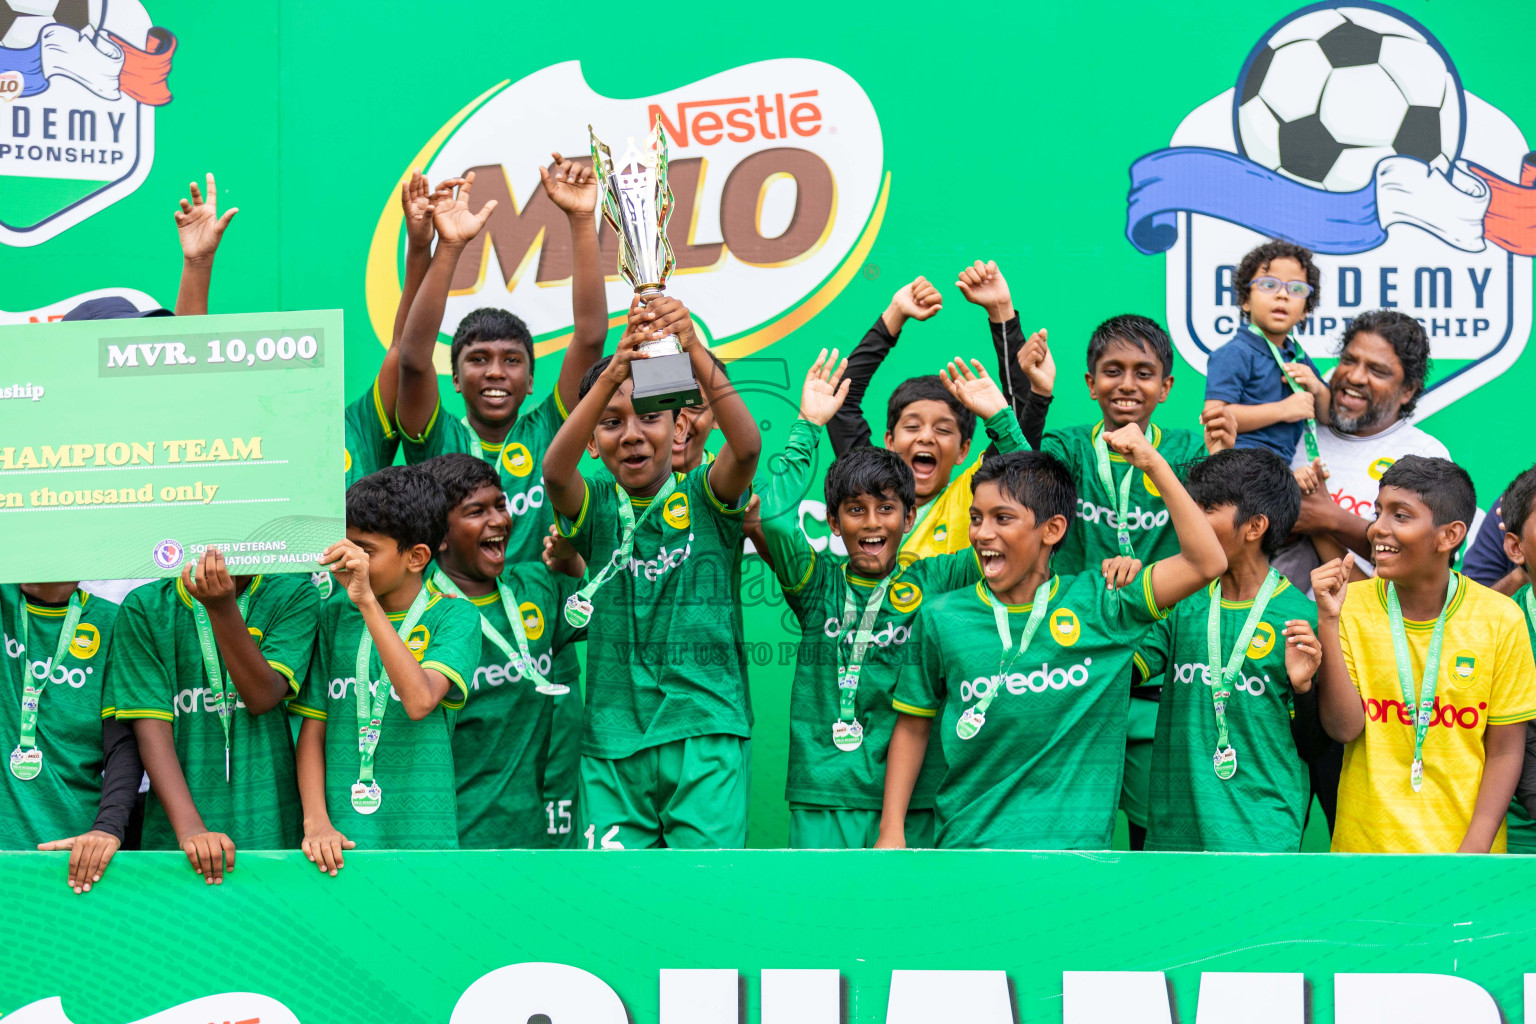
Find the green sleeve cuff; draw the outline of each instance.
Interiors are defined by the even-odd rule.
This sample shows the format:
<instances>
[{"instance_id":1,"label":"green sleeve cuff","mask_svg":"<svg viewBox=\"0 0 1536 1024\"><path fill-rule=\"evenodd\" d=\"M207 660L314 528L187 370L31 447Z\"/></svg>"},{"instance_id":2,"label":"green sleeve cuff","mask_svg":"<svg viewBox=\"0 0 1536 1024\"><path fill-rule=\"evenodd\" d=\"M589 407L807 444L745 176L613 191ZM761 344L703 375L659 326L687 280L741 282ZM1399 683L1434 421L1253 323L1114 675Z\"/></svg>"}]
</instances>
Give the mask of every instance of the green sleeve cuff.
<instances>
[{"instance_id":1,"label":"green sleeve cuff","mask_svg":"<svg viewBox=\"0 0 1536 1024\"><path fill-rule=\"evenodd\" d=\"M1000 453L1005 453L1029 449L1014 411L1010 408L1006 408L984 421L986 432Z\"/></svg>"}]
</instances>

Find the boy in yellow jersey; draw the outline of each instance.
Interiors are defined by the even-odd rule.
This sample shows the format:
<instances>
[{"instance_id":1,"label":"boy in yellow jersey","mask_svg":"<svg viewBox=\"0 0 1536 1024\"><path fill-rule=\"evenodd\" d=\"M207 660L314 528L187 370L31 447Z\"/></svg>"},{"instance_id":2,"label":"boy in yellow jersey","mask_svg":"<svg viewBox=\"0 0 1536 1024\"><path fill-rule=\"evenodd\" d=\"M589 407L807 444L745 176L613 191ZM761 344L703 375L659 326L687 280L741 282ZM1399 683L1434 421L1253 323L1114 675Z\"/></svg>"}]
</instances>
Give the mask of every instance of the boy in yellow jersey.
<instances>
[{"instance_id":1,"label":"boy in yellow jersey","mask_svg":"<svg viewBox=\"0 0 1536 1024\"><path fill-rule=\"evenodd\" d=\"M983 461L981 455L968 462L977 417L949 392L937 374L910 378L898 384L889 397L884 447L896 452L913 471L918 502L913 525L904 538L898 558L903 566L921 558L963 549L969 545L970 480ZM920 277L898 291L888 306L848 358L847 379L850 383L847 399L827 427L836 457L872 443L871 430L859 406L872 377L894 345L906 320L928 320L942 309L940 293L924 278ZM996 452L1009 452L1026 448L1013 419L1006 409L984 423Z\"/></svg>"},{"instance_id":2,"label":"boy in yellow jersey","mask_svg":"<svg viewBox=\"0 0 1536 1024\"><path fill-rule=\"evenodd\" d=\"M1324 659L1317 677L1322 724L1334 739L1346 745L1332 849L1337 852L1505 852L1504 818L1523 765L1527 722L1536 719L1536 671L1525 623L1515 603L1450 569L1476 510L1475 491L1466 471L1445 459L1405 456L1383 475L1368 539L1378 576L1348 584L1352 555L1329 562L1312 573Z\"/></svg>"},{"instance_id":3,"label":"boy in yellow jersey","mask_svg":"<svg viewBox=\"0 0 1536 1024\"><path fill-rule=\"evenodd\" d=\"M1504 552L1517 569L1510 576L1518 579L1523 575L1526 581L1511 595L1525 620L1528 641L1536 650L1536 596L1529 578L1531 560L1536 559L1536 499L1536 466L1519 475L1505 491L1497 510L1504 536ZM1536 853L1536 719L1527 724L1525 758L1515 802L1511 806L1507 820L1509 853Z\"/></svg>"}]
</instances>

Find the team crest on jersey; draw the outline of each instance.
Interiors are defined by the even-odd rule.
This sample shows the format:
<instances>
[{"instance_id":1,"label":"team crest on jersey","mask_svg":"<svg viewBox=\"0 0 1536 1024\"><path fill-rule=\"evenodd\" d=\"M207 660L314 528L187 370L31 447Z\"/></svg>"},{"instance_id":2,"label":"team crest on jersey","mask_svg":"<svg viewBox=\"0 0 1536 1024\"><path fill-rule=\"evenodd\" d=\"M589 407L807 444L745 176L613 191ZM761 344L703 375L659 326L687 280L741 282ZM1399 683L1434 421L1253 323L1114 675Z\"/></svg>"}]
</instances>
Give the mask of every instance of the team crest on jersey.
<instances>
[{"instance_id":1,"label":"team crest on jersey","mask_svg":"<svg viewBox=\"0 0 1536 1024\"><path fill-rule=\"evenodd\" d=\"M1233 267L1240 255L1274 236L1303 245L1315 252L1322 275L1317 307L1295 330L1310 356L1332 357L1346 324L1362 310L1395 307L1423 322L1435 357L1456 367L1430 384L1417 409L1421 418L1446 407L1514 365L1527 343L1532 321L1532 256L1536 254L1536 214L1526 141L1512 118L1465 88L1450 55L1429 29L1396 9L1368 0L1329 0L1293 11L1262 35L1243 60L1235 47L1229 54L1236 84L1187 114L1165 149L1142 156L1131 165L1126 235L1138 252L1165 257L1167 321L1178 351L1203 374L1210 353L1233 338L1240 322L1233 289Z\"/></svg>"},{"instance_id":2,"label":"team crest on jersey","mask_svg":"<svg viewBox=\"0 0 1536 1024\"><path fill-rule=\"evenodd\" d=\"M1273 650L1276 640L1276 634L1273 626L1266 622L1260 621L1257 625L1248 647L1247 654L1248 659L1257 660L1262 659Z\"/></svg>"},{"instance_id":3,"label":"team crest on jersey","mask_svg":"<svg viewBox=\"0 0 1536 1024\"><path fill-rule=\"evenodd\" d=\"M426 626L418 624L411 631L406 639L406 645L417 662L422 661L427 651L430 639L430 633Z\"/></svg>"},{"instance_id":4,"label":"team crest on jersey","mask_svg":"<svg viewBox=\"0 0 1536 1024\"><path fill-rule=\"evenodd\" d=\"M1460 688L1475 681L1478 675L1477 660L1473 652L1465 650L1455 652L1448 674L1452 687Z\"/></svg>"},{"instance_id":5,"label":"team crest on jersey","mask_svg":"<svg viewBox=\"0 0 1536 1024\"><path fill-rule=\"evenodd\" d=\"M1160 490L1156 486L1149 474L1143 471L1143 487L1150 496L1161 498Z\"/></svg>"},{"instance_id":6,"label":"team crest on jersey","mask_svg":"<svg viewBox=\"0 0 1536 1024\"><path fill-rule=\"evenodd\" d=\"M530 450L520 442L509 442L504 447L501 456L501 462L504 469L514 476L521 478L529 476L533 469L533 460Z\"/></svg>"},{"instance_id":7,"label":"team crest on jersey","mask_svg":"<svg viewBox=\"0 0 1536 1024\"><path fill-rule=\"evenodd\" d=\"M311 573L311 583L318 591L322 600L329 598L334 590L334 579L331 573L326 571Z\"/></svg>"},{"instance_id":8,"label":"team crest on jersey","mask_svg":"<svg viewBox=\"0 0 1536 1024\"><path fill-rule=\"evenodd\" d=\"M905 614L913 611L920 605L923 595L919 586L909 582L901 581L893 584L890 589L890 600L892 605L896 610Z\"/></svg>"},{"instance_id":9,"label":"team crest on jersey","mask_svg":"<svg viewBox=\"0 0 1536 1024\"><path fill-rule=\"evenodd\" d=\"M100 633L98 628L92 624L83 622L78 624L69 648L69 653L79 660L88 660L96 654L100 646Z\"/></svg>"},{"instance_id":10,"label":"team crest on jersey","mask_svg":"<svg viewBox=\"0 0 1536 1024\"><path fill-rule=\"evenodd\" d=\"M526 637L530 640L536 640L542 637L545 627L545 621L541 611L534 602L524 602L519 605L518 611L522 619Z\"/></svg>"},{"instance_id":11,"label":"team crest on jersey","mask_svg":"<svg viewBox=\"0 0 1536 1024\"><path fill-rule=\"evenodd\" d=\"M155 113L172 99L167 83L178 39L171 32L156 26L139 0L5 0L0 3L0 245L37 246L132 194L149 176L155 151Z\"/></svg>"},{"instance_id":12,"label":"team crest on jersey","mask_svg":"<svg viewBox=\"0 0 1536 1024\"><path fill-rule=\"evenodd\" d=\"M663 505L662 514L663 518L667 524L677 529L687 529L691 523L688 500L686 494L680 493L674 493L667 498Z\"/></svg>"},{"instance_id":13,"label":"team crest on jersey","mask_svg":"<svg viewBox=\"0 0 1536 1024\"><path fill-rule=\"evenodd\" d=\"M353 459L349 450L344 447L344 473L350 472L353 464Z\"/></svg>"},{"instance_id":14,"label":"team crest on jersey","mask_svg":"<svg viewBox=\"0 0 1536 1024\"><path fill-rule=\"evenodd\" d=\"M1049 619L1051 635L1060 646L1071 646L1077 642L1081 634L1079 618L1068 608L1058 608L1050 614Z\"/></svg>"},{"instance_id":15,"label":"team crest on jersey","mask_svg":"<svg viewBox=\"0 0 1536 1024\"><path fill-rule=\"evenodd\" d=\"M1368 468L1368 473L1372 480L1379 481L1388 469L1394 464L1396 460L1390 457L1383 457L1374 461Z\"/></svg>"},{"instance_id":16,"label":"team crest on jersey","mask_svg":"<svg viewBox=\"0 0 1536 1024\"><path fill-rule=\"evenodd\" d=\"M256 643L259 648L264 638L263 630L250 625L248 632Z\"/></svg>"}]
</instances>

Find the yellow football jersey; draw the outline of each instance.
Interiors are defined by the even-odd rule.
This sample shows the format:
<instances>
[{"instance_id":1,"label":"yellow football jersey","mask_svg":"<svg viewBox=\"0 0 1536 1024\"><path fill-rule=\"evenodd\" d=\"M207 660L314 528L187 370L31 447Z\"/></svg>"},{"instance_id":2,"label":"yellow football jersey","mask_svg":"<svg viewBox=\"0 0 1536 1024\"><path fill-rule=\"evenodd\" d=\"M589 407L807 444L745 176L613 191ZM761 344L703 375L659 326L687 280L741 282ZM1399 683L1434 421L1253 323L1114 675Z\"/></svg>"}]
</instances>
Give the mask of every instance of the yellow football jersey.
<instances>
[{"instance_id":1,"label":"yellow football jersey","mask_svg":"<svg viewBox=\"0 0 1536 1024\"><path fill-rule=\"evenodd\" d=\"M971 479L984 461L985 455L977 458L965 469L953 477L945 488L918 517L911 532L904 539L897 559L903 565L909 565L919 559L961 550L970 546L969 528L972 497Z\"/></svg>"},{"instance_id":2,"label":"yellow football jersey","mask_svg":"<svg viewBox=\"0 0 1536 1024\"><path fill-rule=\"evenodd\" d=\"M1472 820L1485 762L1484 732L1488 726L1536 720L1536 669L1523 617L1515 602L1457 573L1458 584L1446 616L1435 702L1436 712L1423 743L1424 783L1417 794L1409 784L1415 737L1413 722L1416 704L1405 709L1396 668L1383 579L1358 581L1349 586L1339 623L1345 665L1365 705L1366 721L1362 734L1346 746L1332 849L1336 852L1455 852ZM1404 621L1416 691L1434 622ZM1492 852L1505 851L1505 831L1501 825Z\"/></svg>"}]
</instances>

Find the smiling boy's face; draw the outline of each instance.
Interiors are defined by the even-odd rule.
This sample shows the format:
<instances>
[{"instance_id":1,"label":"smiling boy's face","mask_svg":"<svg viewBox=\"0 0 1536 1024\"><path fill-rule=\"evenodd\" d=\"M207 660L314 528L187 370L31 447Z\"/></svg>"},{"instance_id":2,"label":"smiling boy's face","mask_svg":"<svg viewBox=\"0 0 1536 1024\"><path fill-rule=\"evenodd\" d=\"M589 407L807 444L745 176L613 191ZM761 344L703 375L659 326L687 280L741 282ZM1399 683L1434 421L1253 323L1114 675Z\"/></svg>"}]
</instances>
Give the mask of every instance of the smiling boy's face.
<instances>
[{"instance_id":1,"label":"smiling boy's face","mask_svg":"<svg viewBox=\"0 0 1536 1024\"><path fill-rule=\"evenodd\" d=\"M1001 594L1015 587L1038 565L1045 550L1060 542L1068 526L1064 517L1056 515L1037 525L1034 512L1000 487L996 480L988 480L977 485L970 512L969 538L978 558L985 583L993 592Z\"/></svg>"},{"instance_id":2,"label":"smiling boy's face","mask_svg":"<svg viewBox=\"0 0 1536 1024\"><path fill-rule=\"evenodd\" d=\"M1382 486L1376 504L1376 518L1368 525L1367 536L1377 575L1388 580L1404 579L1438 566L1444 566L1465 536L1466 525L1458 522L1435 526L1431 509L1417 492L1394 486Z\"/></svg>"},{"instance_id":3,"label":"smiling boy's face","mask_svg":"<svg viewBox=\"0 0 1536 1024\"><path fill-rule=\"evenodd\" d=\"M829 523L832 533L842 538L848 552L848 565L853 572L867 579L881 579L895 568L902 539L913 524L915 510L907 509L899 498L888 493L880 496L862 494L842 499Z\"/></svg>"},{"instance_id":4,"label":"smiling boy's face","mask_svg":"<svg viewBox=\"0 0 1536 1024\"><path fill-rule=\"evenodd\" d=\"M636 412L632 404L633 382L626 378L609 400L600 417L592 438L588 443L588 451L602 460L606 468L628 492L643 495L655 493L671 470L675 432L674 412L668 410L641 414Z\"/></svg>"},{"instance_id":5,"label":"smiling boy's face","mask_svg":"<svg viewBox=\"0 0 1536 1024\"><path fill-rule=\"evenodd\" d=\"M1117 340L1107 345L1092 372L1085 377L1091 396L1100 406L1107 431L1135 422L1146 432L1154 411L1167 397L1173 383L1152 346L1140 347L1127 341Z\"/></svg>"},{"instance_id":6,"label":"smiling boy's face","mask_svg":"<svg viewBox=\"0 0 1536 1024\"><path fill-rule=\"evenodd\" d=\"M459 575L483 581L496 579L503 572L510 523L505 494L499 487L484 485L461 501L448 513L448 528L440 553L441 560Z\"/></svg>"},{"instance_id":7,"label":"smiling boy's face","mask_svg":"<svg viewBox=\"0 0 1536 1024\"><path fill-rule=\"evenodd\" d=\"M912 401L903 408L894 428L885 434L885 448L895 452L912 469L919 503L925 502L944 489L950 481L955 465L967 456L970 445L969 438L962 438L959 422L953 410L944 402L931 399Z\"/></svg>"},{"instance_id":8,"label":"smiling boy's face","mask_svg":"<svg viewBox=\"0 0 1536 1024\"><path fill-rule=\"evenodd\" d=\"M527 350L522 344L509 340L476 341L465 347L459 355L453 379L455 387L462 395L467 408L475 419L485 424L498 425L515 419L523 400L531 392L532 372Z\"/></svg>"}]
</instances>

